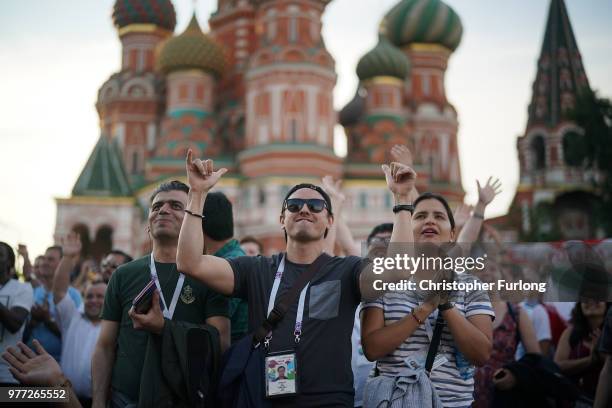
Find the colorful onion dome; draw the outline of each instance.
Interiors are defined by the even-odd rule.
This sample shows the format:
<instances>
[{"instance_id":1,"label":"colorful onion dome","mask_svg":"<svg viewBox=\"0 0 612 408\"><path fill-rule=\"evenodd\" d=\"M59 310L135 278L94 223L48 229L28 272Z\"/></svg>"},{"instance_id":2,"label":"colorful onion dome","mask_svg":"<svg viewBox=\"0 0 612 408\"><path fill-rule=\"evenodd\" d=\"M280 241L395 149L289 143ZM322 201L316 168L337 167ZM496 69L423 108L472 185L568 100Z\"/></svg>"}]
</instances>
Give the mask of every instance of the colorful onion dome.
<instances>
[{"instance_id":1,"label":"colorful onion dome","mask_svg":"<svg viewBox=\"0 0 612 408\"><path fill-rule=\"evenodd\" d=\"M158 69L166 74L172 71L191 69L200 69L211 73L217 76L222 75L225 65L225 58L221 46L210 37L203 33L194 14L189 24L184 32L177 36L170 39L164 43L160 51L157 62Z\"/></svg>"},{"instance_id":2,"label":"colorful onion dome","mask_svg":"<svg viewBox=\"0 0 612 408\"><path fill-rule=\"evenodd\" d=\"M119 29L131 24L153 24L171 31L174 30L176 23L176 16L174 6L170 0L117 0L114 5L112 17L115 25Z\"/></svg>"},{"instance_id":3,"label":"colorful onion dome","mask_svg":"<svg viewBox=\"0 0 612 408\"><path fill-rule=\"evenodd\" d=\"M453 51L457 48L461 40L463 29L460 19L452 8L439 0L402 0L386 14L381 25L381 31L395 46L402 47L415 43L439 44Z\"/></svg>"},{"instance_id":4,"label":"colorful onion dome","mask_svg":"<svg viewBox=\"0 0 612 408\"><path fill-rule=\"evenodd\" d=\"M379 36L379 43L359 60L356 71L360 80L365 80L379 76L388 76L395 77L402 80L407 77L410 67L410 63L407 56L403 52L393 45L383 36Z\"/></svg>"}]
</instances>

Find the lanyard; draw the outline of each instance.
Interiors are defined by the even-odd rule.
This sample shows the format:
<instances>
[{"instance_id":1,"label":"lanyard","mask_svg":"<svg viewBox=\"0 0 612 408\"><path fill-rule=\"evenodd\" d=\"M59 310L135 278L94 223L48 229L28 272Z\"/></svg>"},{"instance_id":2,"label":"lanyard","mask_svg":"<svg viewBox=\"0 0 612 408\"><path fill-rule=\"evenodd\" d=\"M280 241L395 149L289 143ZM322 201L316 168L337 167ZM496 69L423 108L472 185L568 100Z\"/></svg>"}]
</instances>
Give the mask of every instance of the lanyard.
<instances>
[{"instance_id":1,"label":"lanyard","mask_svg":"<svg viewBox=\"0 0 612 408\"><path fill-rule=\"evenodd\" d=\"M305 296L310 284L310 282L305 285L300 294L294 329L295 342L299 343L302 332L303 313L304 313ZM274 307L275 301L285 267L285 257L281 255L282 258L276 273L275 278L270 296L267 315L269 316ZM265 343L266 347L268 346L273 334L271 332L266 336Z\"/></svg>"},{"instance_id":2,"label":"lanyard","mask_svg":"<svg viewBox=\"0 0 612 408\"><path fill-rule=\"evenodd\" d=\"M164 307L163 314L165 318L172 319L184 281L185 277L182 273L179 274L179 278L169 307L167 305L164 298L156 270L154 258L151 252L150 266L151 276L155 283L161 300Z\"/></svg>"}]
</instances>

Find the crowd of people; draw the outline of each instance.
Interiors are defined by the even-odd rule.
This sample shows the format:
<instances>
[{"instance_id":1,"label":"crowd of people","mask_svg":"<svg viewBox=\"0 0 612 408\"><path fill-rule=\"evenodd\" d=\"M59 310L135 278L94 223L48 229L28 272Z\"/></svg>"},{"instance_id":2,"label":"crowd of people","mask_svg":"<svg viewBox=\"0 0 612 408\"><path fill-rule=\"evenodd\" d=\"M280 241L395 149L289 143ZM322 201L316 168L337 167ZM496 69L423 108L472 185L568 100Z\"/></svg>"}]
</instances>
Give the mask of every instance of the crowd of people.
<instances>
[{"instance_id":1,"label":"crowd of people","mask_svg":"<svg viewBox=\"0 0 612 408\"><path fill-rule=\"evenodd\" d=\"M547 301L542 292L424 290L376 291L371 259L423 247L443 248L446 257L477 253L490 244L499 250L480 275L444 270L419 270L410 275L395 267L385 272L387 281L413 280L494 282L503 278L537 280L544 266L533 262L521 265L483 222L486 208L501 190L500 182L491 178L478 188L478 202L473 206L460 206L453 212L444 196L416 191L410 150L396 145L390 152L393 161L381 168L395 205L387 223L374 226L363 247L351 234L341 181L325 177L319 186L305 183L294 186L283 199L280 220L286 242L285 252L263 256L265 249L255 237L234 238L233 205L223 193L210 191L227 170L214 168L212 160L195 159L190 151L185 161L188 185L178 181L162 183L152 195L147 219L153 252L137 259L118 249L110 251L97 266L82 258L81 237L73 231L31 263L26 246L20 245L16 251L0 241L0 386L60 386L70 393L70 406L119 407L169 406L438 407L557 406L612 407L612 311L607 297L588 285L578 285L575 301ZM566 248L568 260L578 257L605 271L606 261L579 243L581 250ZM22 257L22 274L16 276L16 257Z\"/></svg>"}]
</instances>

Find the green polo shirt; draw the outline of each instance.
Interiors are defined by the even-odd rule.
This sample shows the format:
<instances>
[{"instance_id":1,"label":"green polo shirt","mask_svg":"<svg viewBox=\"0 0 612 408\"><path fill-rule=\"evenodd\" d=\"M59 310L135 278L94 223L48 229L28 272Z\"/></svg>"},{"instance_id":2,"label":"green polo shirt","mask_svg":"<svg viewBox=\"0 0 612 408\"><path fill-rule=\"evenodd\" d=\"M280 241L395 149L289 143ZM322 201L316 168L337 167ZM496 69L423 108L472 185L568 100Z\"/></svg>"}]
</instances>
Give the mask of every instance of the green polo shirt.
<instances>
[{"instance_id":1,"label":"green polo shirt","mask_svg":"<svg viewBox=\"0 0 612 408\"><path fill-rule=\"evenodd\" d=\"M127 314L135 297L151 279L150 266L150 255L120 266L113 274L107 288L102 315L102 319L119 323L116 354L112 374L112 388L126 395L131 399L138 400L141 375L149 333L147 331L135 330L132 321ZM172 320L201 324L211 317L216 316L228 317L228 302L227 298L213 291L198 281L186 276L180 294ZM174 263L156 263L156 269L164 298L169 306L177 284L179 276Z\"/></svg>"},{"instance_id":2,"label":"green polo shirt","mask_svg":"<svg viewBox=\"0 0 612 408\"><path fill-rule=\"evenodd\" d=\"M231 323L231 342L234 343L248 333L248 302L239 298L231 298L229 306L229 312ZM213 255L219 257L226 259L230 259L246 255L240 246L238 240L233 239L228 242Z\"/></svg>"}]
</instances>

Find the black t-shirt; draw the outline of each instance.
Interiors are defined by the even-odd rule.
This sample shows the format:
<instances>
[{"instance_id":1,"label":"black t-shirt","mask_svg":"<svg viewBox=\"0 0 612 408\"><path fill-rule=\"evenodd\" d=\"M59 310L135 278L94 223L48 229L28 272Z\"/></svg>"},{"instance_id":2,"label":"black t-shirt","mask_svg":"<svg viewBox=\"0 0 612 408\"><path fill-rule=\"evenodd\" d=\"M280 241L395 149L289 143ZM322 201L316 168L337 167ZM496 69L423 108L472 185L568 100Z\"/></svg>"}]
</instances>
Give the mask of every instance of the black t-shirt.
<instances>
[{"instance_id":1,"label":"black t-shirt","mask_svg":"<svg viewBox=\"0 0 612 408\"><path fill-rule=\"evenodd\" d=\"M306 294L301 339L300 343L296 346L293 333L296 319L298 300L293 304L274 332L270 345L271 352L295 349L297 354L298 388L298 396L284 402L292 406L323 406L328 405L353 406L354 396L351 356L352 351L351 338L356 308L360 301L359 276L362 265L362 258L352 257L333 257L313 278ZM256 257L240 257L228 260L234 272L234 297L246 299L249 305L249 332L258 328L266 317L269 299L277 269L281 258L276 255L270 258L260 256ZM276 302L288 290L300 274L306 270L307 266L285 261L285 268L276 298ZM282 400L277 400L274 405L282 404Z\"/></svg>"}]
</instances>

